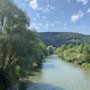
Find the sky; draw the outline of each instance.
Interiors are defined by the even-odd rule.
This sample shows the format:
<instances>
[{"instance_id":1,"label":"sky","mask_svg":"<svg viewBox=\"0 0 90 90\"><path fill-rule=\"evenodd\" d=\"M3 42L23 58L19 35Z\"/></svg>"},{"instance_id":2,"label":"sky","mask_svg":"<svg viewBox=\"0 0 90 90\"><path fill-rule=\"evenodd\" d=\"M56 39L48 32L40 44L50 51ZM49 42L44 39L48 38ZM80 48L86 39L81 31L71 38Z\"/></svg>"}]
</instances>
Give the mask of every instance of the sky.
<instances>
[{"instance_id":1,"label":"sky","mask_svg":"<svg viewBox=\"0 0 90 90\"><path fill-rule=\"evenodd\" d=\"M34 28L39 32L76 32L85 34L89 34L90 36L90 0L14 0L14 1L20 9L21 8L23 9L30 18L30 27L28 28Z\"/></svg>"}]
</instances>

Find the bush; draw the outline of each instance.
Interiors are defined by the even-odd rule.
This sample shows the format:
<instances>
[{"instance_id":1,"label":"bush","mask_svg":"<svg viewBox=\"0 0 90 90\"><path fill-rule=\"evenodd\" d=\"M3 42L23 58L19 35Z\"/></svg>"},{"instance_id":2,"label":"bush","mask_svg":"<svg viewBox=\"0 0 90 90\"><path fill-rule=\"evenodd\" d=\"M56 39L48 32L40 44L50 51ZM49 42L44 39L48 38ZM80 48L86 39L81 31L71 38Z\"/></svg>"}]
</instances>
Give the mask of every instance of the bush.
<instances>
[{"instance_id":1,"label":"bush","mask_svg":"<svg viewBox=\"0 0 90 90\"><path fill-rule=\"evenodd\" d=\"M83 63L82 66L85 67L90 68L90 63Z\"/></svg>"}]
</instances>

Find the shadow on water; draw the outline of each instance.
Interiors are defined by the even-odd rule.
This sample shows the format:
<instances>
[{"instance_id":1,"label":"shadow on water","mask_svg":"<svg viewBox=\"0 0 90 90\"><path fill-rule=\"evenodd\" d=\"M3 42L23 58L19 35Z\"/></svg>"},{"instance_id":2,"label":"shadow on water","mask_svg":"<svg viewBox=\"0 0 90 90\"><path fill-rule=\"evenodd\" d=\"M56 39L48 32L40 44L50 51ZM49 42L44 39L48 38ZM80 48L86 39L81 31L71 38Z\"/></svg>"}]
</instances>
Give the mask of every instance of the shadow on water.
<instances>
[{"instance_id":1,"label":"shadow on water","mask_svg":"<svg viewBox=\"0 0 90 90\"><path fill-rule=\"evenodd\" d=\"M51 64L54 62L50 61L45 60L44 63L46 64L50 63L48 64Z\"/></svg>"},{"instance_id":2,"label":"shadow on water","mask_svg":"<svg viewBox=\"0 0 90 90\"><path fill-rule=\"evenodd\" d=\"M60 87L55 86L50 84L44 83L36 83L26 82L28 83L24 82L26 83L21 83L19 87L19 90L66 90Z\"/></svg>"},{"instance_id":3,"label":"shadow on water","mask_svg":"<svg viewBox=\"0 0 90 90\"><path fill-rule=\"evenodd\" d=\"M51 69L55 68L55 65L51 64L45 64L43 67L43 69Z\"/></svg>"}]
</instances>

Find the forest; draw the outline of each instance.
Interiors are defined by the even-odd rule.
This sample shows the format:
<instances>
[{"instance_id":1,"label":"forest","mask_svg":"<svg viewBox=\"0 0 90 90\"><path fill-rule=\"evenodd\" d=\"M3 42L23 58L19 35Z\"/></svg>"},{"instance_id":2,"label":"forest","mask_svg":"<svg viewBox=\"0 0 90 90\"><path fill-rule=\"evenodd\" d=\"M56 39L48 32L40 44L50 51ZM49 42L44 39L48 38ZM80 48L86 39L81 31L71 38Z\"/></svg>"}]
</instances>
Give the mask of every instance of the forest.
<instances>
[{"instance_id":1,"label":"forest","mask_svg":"<svg viewBox=\"0 0 90 90\"><path fill-rule=\"evenodd\" d=\"M67 45L71 44L75 45L86 44L84 43L90 44L90 35L86 35L78 33L68 32L43 32L39 33L39 36L41 40L46 46L50 46L51 45L55 47L59 47L63 44Z\"/></svg>"},{"instance_id":2,"label":"forest","mask_svg":"<svg viewBox=\"0 0 90 90\"><path fill-rule=\"evenodd\" d=\"M81 66L90 68L90 46L86 44L84 45L82 44L74 46L75 45L70 44L67 46L68 45L63 45L60 47L56 49L55 54L57 55L64 60L70 62L74 62L76 64L83 65Z\"/></svg>"}]
</instances>

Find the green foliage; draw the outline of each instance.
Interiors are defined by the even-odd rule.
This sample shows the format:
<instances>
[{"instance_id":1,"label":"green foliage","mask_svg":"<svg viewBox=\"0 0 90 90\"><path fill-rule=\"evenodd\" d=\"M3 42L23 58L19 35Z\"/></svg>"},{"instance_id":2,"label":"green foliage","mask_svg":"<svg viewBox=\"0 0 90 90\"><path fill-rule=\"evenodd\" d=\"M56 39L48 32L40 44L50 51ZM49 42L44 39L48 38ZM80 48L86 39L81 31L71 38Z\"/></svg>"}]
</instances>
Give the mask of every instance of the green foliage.
<instances>
[{"instance_id":1,"label":"green foliage","mask_svg":"<svg viewBox=\"0 0 90 90\"><path fill-rule=\"evenodd\" d=\"M84 54L88 54L89 52L89 46L87 45L86 44L83 48L83 52Z\"/></svg>"},{"instance_id":2,"label":"green foliage","mask_svg":"<svg viewBox=\"0 0 90 90\"><path fill-rule=\"evenodd\" d=\"M83 51L83 45L81 45L83 44L79 45L78 50L79 53L82 53Z\"/></svg>"},{"instance_id":3,"label":"green foliage","mask_svg":"<svg viewBox=\"0 0 90 90\"><path fill-rule=\"evenodd\" d=\"M29 19L24 11L23 11L19 8L10 0L0 0L0 87L4 88L1 90L7 90L8 87L13 84L22 77L26 75L29 70L35 66L36 63L37 67L40 63L41 65L42 60L47 54L46 46L39 40L38 33L28 29L29 24Z\"/></svg>"},{"instance_id":4,"label":"green foliage","mask_svg":"<svg viewBox=\"0 0 90 90\"><path fill-rule=\"evenodd\" d=\"M78 64L82 64L86 62L86 63L90 63L90 53L89 46L85 44L86 45L82 45L82 44L78 46L77 45L72 47L71 46L73 45L64 46L62 45L61 47L56 49L55 53L61 58L62 58L67 61L73 62ZM83 66L84 66L84 65L83 64Z\"/></svg>"},{"instance_id":5,"label":"green foliage","mask_svg":"<svg viewBox=\"0 0 90 90\"><path fill-rule=\"evenodd\" d=\"M48 51L46 46L44 46L46 45L41 42L40 43L40 46L42 50L43 54L43 55L48 56Z\"/></svg>"},{"instance_id":6,"label":"green foliage","mask_svg":"<svg viewBox=\"0 0 90 90\"><path fill-rule=\"evenodd\" d=\"M90 68L90 63L83 63L82 66L85 67Z\"/></svg>"},{"instance_id":7,"label":"green foliage","mask_svg":"<svg viewBox=\"0 0 90 90\"><path fill-rule=\"evenodd\" d=\"M55 48L52 46L48 46L47 48L49 55L54 53Z\"/></svg>"},{"instance_id":8,"label":"green foliage","mask_svg":"<svg viewBox=\"0 0 90 90\"><path fill-rule=\"evenodd\" d=\"M67 45L71 44L75 46L75 45L86 44L84 43L90 44L90 35L86 35L77 33L67 32L41 32L43 33L39 33L39 36L42 42L45 43L46 46L50 46L59 47L63 44Z\"/></svg>"},{"instance_id":9,"label":"green foliage","mask_svg":"<svg viewBox=\"0 0 90 90\"><path fill-rule=\"evenodd\" d=\"M69 44L68 47L68 48L72 48L73 46L73 44Z\"/></svg>"}]
</instances>

